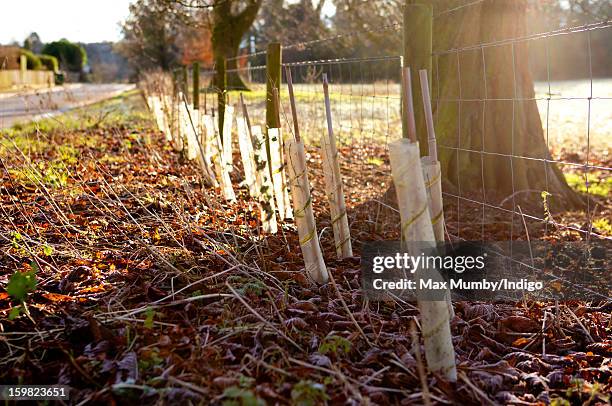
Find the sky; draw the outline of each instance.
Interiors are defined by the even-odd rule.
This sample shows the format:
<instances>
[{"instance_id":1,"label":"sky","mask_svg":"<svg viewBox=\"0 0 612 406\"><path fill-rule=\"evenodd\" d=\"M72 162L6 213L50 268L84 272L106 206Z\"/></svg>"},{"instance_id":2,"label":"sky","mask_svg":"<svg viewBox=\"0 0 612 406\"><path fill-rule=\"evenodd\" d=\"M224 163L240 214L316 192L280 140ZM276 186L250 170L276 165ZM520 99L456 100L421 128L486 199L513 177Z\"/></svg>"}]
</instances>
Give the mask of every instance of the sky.
<instances>
[{"instance_id":1,"label":"sky","mask_svg":"<svg viewBox=\"0 0 612 406\"><path fill-rule=\"evenodd\" d=\"M32 32L37 32L43 42L48 42L65 38L72 41L85 43L107 41L118 41L121 37L119 23L129 15L129 5L132 0L2 0L2 9L0 13L0 44L6 44L16 41L22 44L24 39Z\"/></svg>"},{"instance_id":2,"label":"sky","mask_svg":"<svg viewBox=\"0 0 612 406\"><path fill-rule=\"evenodd\" d=\"M2 0L3 6L0 15L0 44L7 44L17 41L20 45L31 32L36 32L44 43L66 38L71 41L84 43L108 41L117 41L121 39L119 23L129 16L129 5L133 0ZM331 15L336 11L331 1L327 0L323 8L323 15Z\"/></svg>"}]
</instances>

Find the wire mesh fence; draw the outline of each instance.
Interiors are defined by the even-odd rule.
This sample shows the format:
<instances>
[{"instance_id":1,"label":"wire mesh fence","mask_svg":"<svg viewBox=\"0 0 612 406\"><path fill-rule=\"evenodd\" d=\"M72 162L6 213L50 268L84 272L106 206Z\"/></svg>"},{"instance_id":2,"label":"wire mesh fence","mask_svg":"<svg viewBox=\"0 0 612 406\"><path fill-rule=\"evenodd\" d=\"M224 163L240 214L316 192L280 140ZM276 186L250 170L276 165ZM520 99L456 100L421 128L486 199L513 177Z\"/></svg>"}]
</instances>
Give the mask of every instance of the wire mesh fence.
<instances>
[{"instance_id":1,"label":"wire mesh fence","mask_svg":"<svg viewBox=\"0 0 612 406\"><path fill-rule=\"evenodd\" d=\"M592 34L612 29L612 23L608 20L539 32L527 32L487 40L477 39L460 46L437 48L432 49L431 92L442 172L448 177L443 184L447 240L521 240L533 238L565 240L612 240L612 234L606 219L610 217L609 186L611 178L609 113L612 109L611 80L594 76ZM309 168L314 189L313 205L319 214L324 213L322 173L319 163L319 138L327 131L322 83L323 73L329 77L332 121L338 143L352 234L357 247L368 238L399 239L397 206L390 174L388 143L402 137L401 122L400 73L403 59L401 53L381 55L374 49L371 56L312 59L309 48L368 36L374 32L389 36L401 36L402 24L393 23L386 26L283 45L282 71L290 69L294 84L300 128L310 157ZM237 74L248 84L249 92L230 86L225 89L228 104L238 104L240 91L244 95L253 124L265 124L268 72L263 49L240 57L239 68L226 71L228 75ZM575 57L585 68L581 80L557 80L559 49L569 43L581 51ZM457 24L473 7L483 7L483 1L473 1L433 12L433 25ZM556 196L554 175L557 169L569 185L580 192L580 205L567 204ZM285 85L281 89L281 122L286 135L292 132L291 117ZM528 148L526 139L535 138L543 134L545 148ZM500 172L507 178L508 186L501 187L491 172ZM325 216L321 216L323 238L332 238ZM523 177L541 178L532 189ZM501 83L495 76L498 70L509 72ZM541 123L540 129L526 122L527 118L533 123ZM448 126L449 115L457 122ZM212 81L215 71L206 74ZM524 83L536 83L527 89ZM469 163L471 170L462 168ZM535 111L538 117L529 117Z\"/></svg>"},{"instance_id":2,"label":"wire mesh fence","mask_svg":"<svg viewBox=\"0 0 612 406\"><path fill-rule=\"evenodd\" d=\"M550 54L551 42L584 40L588 65L593 56L589 41L592 30L610 30L611 22L606 21L476 44L460 48L433 50L433 98L437 132L443 135L445 123L439 121L444 109L456 109L458 135L440 137L439 148L442 154L453 155L442 165L459 165L463 162L481 161L480 167L472 174L444 169L446 173L454 172L444 191L449 236L462 239L493 239L539 237L561 230L564 238L579 239L597 238L610 239L605 226L606 206L601 201L609 198L606 186L609 182L611 167L606 158L609 148L609 113L612 99L608 80L594 78L590 68L584 80L555 81ZM338 40L341 35L328 39L309 41L283 47L283 67L291 70L296 89L298 114L306 141L314 147L326 128L321 77L325 72L330 80L333 122L345 164L348 195L354 206L378 201L379 206L393 206L393 199L384 198L390 183L386 145L391 140L401 137L399 72L402 58L398 55L363 58L342 58L326 60L299 60L311 44ZM558 167L572 185L587 196L583 214L578 210L567 210L558 215L552 213L547 203L555 198L547 182L551 167ZM538 57L545 58L547 78L536 82L534 92L525 91L516 77L518 48L525 44L545 49ZM523 118L517 116L526 104L537 102L547 151L519 151L518 135ZM245 92L254 120L265 122L265 65L238 68L241 75L250 79L250 93ZM504 57L514 76L514 83L509 83L503 91L486 89L496 86L487 70L487 61ZM544 179L544 188L524 190L516 170L525 160L541 164L538 175ZM509 177L512 193L501 195L486 180L487 160L493 160ZM501 108L505 110L507 126L496 128L495 139L506 139L511 149L498 148L486 139L491 128L488 123ZM448 18L468 7L483 3L474 2L436 15L435 20ZM290 130L286 97L282 97L283 124ZM466 176L480 178L480 185L462 188ZM465 134L461 122L470 121L471 134ZM440 86L442 73L446 83L454 82L455 88ZM475 82L480 84L477 88L465 86ZM391 32L399 35L399 26Z\"/></svg>"}]
</instances>

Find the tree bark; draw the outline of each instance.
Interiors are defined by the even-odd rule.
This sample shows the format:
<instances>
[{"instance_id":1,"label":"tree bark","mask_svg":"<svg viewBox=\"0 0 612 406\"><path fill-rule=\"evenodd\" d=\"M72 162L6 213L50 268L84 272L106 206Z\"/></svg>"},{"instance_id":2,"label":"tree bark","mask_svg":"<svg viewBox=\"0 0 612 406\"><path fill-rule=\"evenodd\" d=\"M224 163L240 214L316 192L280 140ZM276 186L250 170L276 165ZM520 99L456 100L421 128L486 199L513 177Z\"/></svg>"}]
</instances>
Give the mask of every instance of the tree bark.
<instances>
[{"instance_id":1,"label":"tree bark","mask_svg":"<svg viewBox=\"0 0 612 406\"><path fill-rule=\"evenodd\" d=\"M529 69L528 52L528 41L512 42L486 47L475 46L467 50L463 48L527 35L525 16L526 2L513 0L490 0L450 13L444 14L434 20L433 95L443 178L464 192L485 189L485 200L496 200L512 195L533 196L536 191L548 191L553 197L553 202L567 209L581 205L583 199L569 187L560 169L553 163L543 161L552 159L544 135L535 96L533 79ZM449 0L441 6L436 2L436 10L450 9L457 3ZM426 142L425 127L417 128L421 144ZM451 52L437 52L451 49L459 49Z\"/></svg>"},{"instance_id":2,"label":"tree bark","mask_svg":"<svg viewBox=\"0 0 612 406\"><path fill-rule=\"evenodd\" d=\"M238 67L238 59L237 59L239 48L242 38L251 26L261 5L262 0L248 0L247 4L243 10L237 14L232 14L232 9L241 2L228 0L230 1L219 1L213 9L212 48L215 61L220 57L225 57L227 60L226 68L231 71L227 76L227 85L228 89L237 90L249 90L238 73L233 71Z\"/></svg>"}]
</instances>

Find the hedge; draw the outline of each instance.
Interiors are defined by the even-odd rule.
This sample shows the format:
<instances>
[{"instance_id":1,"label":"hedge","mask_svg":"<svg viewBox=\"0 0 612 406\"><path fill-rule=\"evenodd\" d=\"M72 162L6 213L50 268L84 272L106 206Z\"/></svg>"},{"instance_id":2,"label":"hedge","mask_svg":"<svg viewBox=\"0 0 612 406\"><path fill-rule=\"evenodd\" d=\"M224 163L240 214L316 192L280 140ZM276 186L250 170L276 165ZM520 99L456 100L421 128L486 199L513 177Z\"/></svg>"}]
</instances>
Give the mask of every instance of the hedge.
<instances>
[{"instance_id":1,"label":"hedge","mask_svg":"<svg viewBox=\"0 0 612 406\"><path fill-rule=\"evenodd\" d=\"M46 68L48 70L55 72L59 71L59 66L57 58L51 55L46 55L42 54L44 55L38 55L40 61Z\"/></svg>"}]
</instances>

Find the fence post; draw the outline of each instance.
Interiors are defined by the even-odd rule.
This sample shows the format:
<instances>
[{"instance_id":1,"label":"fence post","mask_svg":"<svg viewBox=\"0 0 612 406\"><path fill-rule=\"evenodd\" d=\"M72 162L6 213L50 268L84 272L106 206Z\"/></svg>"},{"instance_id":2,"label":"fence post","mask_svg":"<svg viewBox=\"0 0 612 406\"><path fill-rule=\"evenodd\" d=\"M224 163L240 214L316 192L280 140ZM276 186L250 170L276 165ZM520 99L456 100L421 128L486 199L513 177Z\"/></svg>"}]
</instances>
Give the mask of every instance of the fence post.
<instances>
[{"instance_id":1,"label":"fence post","mask_svg":"<svg viewBox=\"0 0 612 406\"><path fill-rule=\"evenodd\" d=\"M192 68L193 90L193 107L195 110L199 110L200 88L200 66L199 62L193 62Z\"/></svg>"},{"instance_id":2,"label":"fence post","mask_svg":"<svg viewBox=\"0 0 612 406\"><path fill-rule=\"evenodd\" d=\"M172 87L173 97L175 97L178 93L178 74L176 69L173 69L172 72Z\"/></svg>"},{"instance_id":3,"label":"fence post","mask_svg":"<svg viewBox=\"0 0 612 406\"><path fill-rule=\"evenodd\" d=\"M223 141L223 127L225 111L225 101L227 81L226 68L226 60L224 56L218 56L215 64L216 70L216 79L215 81L217 86L218 120L218 125L220 136Z\"/></svg>"},{"instance_id":4,"label":"fence post","mask_svg":"<svg viewBox=\"0 0 612 406\"><path fill-rule=\"evenodd\" d=\"M265 140L268 162L272 162L271 155L269 135L268 129L272 128L280 128L280 113L278 110L278 105L275 99L274 89L276 88L280 94L281 77L282 49L281 44L277 42L268 44L266 59L266 74L267 78L266 95L266 135ZM271 172L271 164L270 169Z\"/></svg>"},{"instance_id":5,"label":"fence post","mask_svg":"<svg viewBox=\"0 0 612 406\"><path fill-rule=\"evenodd\" d=\"M25 85L26 79L27 64L27 60L26 56L22 54L21 56L20 54L20 85Z\"/></svg>"},{"instance_id":6,"label":"fence post","mask_svg":"<svg viewBox=\"0 0 612 406\"><path fill-rule=\"evenodd\" d=\"M189 101L189 91L188 93L189 88L188 81L189 77L188 73L188 69L187 65L183 65L182 68L182 91L184 95L186 100Z\"/></svg>"},{"instance_id":7,"label":"fence post","mask_svg":"<svg viewBox=\"0 0 612 406\"><path fill-rule=\"evenodd\" d=\"M266 105L266 122L267 128L280 128L279 115L274 99L273 90L275 87L280 93L281 77L281 65L282 57L281 44L277 42L268 44L266 63L267 84Z\"/></svg>"},{"instance_id":8,"label":"fence post","mask_svg":"<svg viewBox=\"0 0 612 406\"><path fill-rule=\"evenodd\" d=\"M418 71L422 69L426 69L429 76L429 81L431 84L432 54L432 40L433 10L431 4L413 3L405 5L403 20L403 59L404 67L411 67L411 79L416 128L420 147L420 153L422 157L427 154L427 141L426 122L424 113L422 97L418 92L420 88ZM407 128L406 116L404 113L402 122L403 128Z\"/></svg>"}]
</instances>

